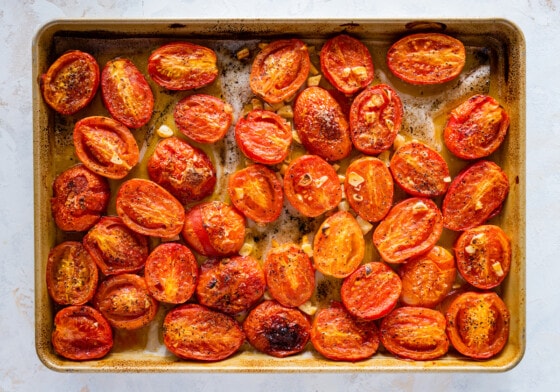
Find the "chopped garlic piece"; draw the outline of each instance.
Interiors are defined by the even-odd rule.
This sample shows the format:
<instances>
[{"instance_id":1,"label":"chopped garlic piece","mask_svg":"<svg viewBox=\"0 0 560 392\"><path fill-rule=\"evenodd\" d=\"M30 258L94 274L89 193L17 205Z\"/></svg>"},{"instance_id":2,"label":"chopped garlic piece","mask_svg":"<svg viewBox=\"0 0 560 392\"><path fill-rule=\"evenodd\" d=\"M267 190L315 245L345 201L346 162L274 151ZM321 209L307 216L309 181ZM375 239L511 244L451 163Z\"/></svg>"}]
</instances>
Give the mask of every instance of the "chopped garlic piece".
<instances>
[{"instance_id":1,"label":"chopped garlic piece","mask_svg":"<svg viewBox=\"0 0 560 392\"><path fill-rule=\"evenodd\" d=\"M244 243L239 252L239 255L242 256L249 256L253 251L255 247L255 245L252 241L248 241Z\"/></svg>"},{"instance_id":2,"label":"chopped garlic piece","mask_svg":"<svg viewBox=\"0 0 560 392\"><path fill-rule=\"evenodd\" d=\"M387 150L384 151L378 155L378 159L380 159L388 168L390 165L390 152Z\"/></svg>"},{"instance_id":3,"label":"chopped garlic piece","mask_svg":"<svg viewBox=\"0 0 560 392\"><path fill-rule=\"evenodd\" d=\"M483 205L481 201L479 199L476 203L475 208L476 211L481 210L483 207Z\"/></svg>"},{"instance_id":4,"label":"chopped garlic piece","mask_svg":"<svg viewBox=\"0 0 560 392\"><path fill-rule=\"evenodd\" d=\"M303 144L302 143L296 130L294 130L296 129L292 130L292 137L293 141L294 141L299 144Z\"/></svg>"},{"instance_id":5,"label":"chopped garlic piece","mask_svg":"<svg viewBox=\"0 0 560 392\"><path fill-rule=\"evenodd\" d=\"M263 102L256 98L252 98L250 103L251 103L253 111L254 110L259 109L263 109Z\"/></svg>"},{"instance_id":6,"label":"chopped garlic piece","mask_svg":"<svg viewBox=\"0 0 560 392\"><path fill-rule=\"evenodd\" d=\"M342 200L338 205L338 210L341 211L346 211L346 212L350 210L350 207L348 201L344 200Z\"/></svg>"},{"instance_id":7,"label":"chopped garlic piece","mask_svg":"<svg viewBox=\"0 0 560 392\"><path fill-rule=\"evenodd\" d=\"M167 138L173 136L174 133L172 129L168 126L164 124L165 125L161 125L157 130L157 133L159 137L163 138Z\"/></svg>"},{"instance_id":8,"label":"chopped garlic piece","mask_svg":"<svg viewBox=\"0 0 560 392\"><path fill-rule=\"evenodd\" d=\"M307 79L307 85L308 87L317 86L319 85L322 77L319 73L319 75L312 76Z\"/></svg>"},{"instance_id":9,"label":"chopped garlic piece","mask_svg":"<svg viewBox=\"0 0 560 392\"><path fill-rule=\"evenodd\" d=\"M472 255L476 253L476 248L471 245L469 245L465 247L465 252L470 255Z\"/></svg>"},{"instance_id":10,"label":"chopped garlic piece","mask_svg":"<svg viewBox=\"0 0 560 392\"><path fill-rule=\"evenodd\" d=\"M241 199L245 198L244 197L244 188L239 187L235 187L234 190L236 198Z\"/></svg>"},{"instance_id":11,"label":"chopped garlic piece","mask_svg":"<svg viewBox=\"0 0 560 392\"><path fill-rule=\"evenodd\" d=\"M365 180L362 176L355 172L351 171L348 176L348 182L351 186L356 187L360 186Z\"/></svg>"},{"instance_id":12,"label":"chopped garlic piece","mask_svg":"<svg viewBox=\"0 0 560 392\"><path fill-rule=\"evenodd\" d=\"M341 183L341 184L345 182L346 176L341 174L338 175L339 183Z\"/></svg>"},{"instance_id":13,"label":"chopped garlic piece","mask_svg":"<svg viewBox=\"0 0 560 392\"><path fill-rule=\"evenodd\" d=\"M413 205L413 211L417 212L418 211L424 211L429 209L423 201L418 201L417 203Z\"/></svg>"},{"instance_id":14,"label":"chopped garlic piece","mask_svg":"<svg viewBox=\"0 0 560 392\"><path fill-rule=\"evenodd\" d=\"M317 68L312 64L314 63L310 63L310 67L309 71L311 75L315 76L319 74L319 72Z\"/></svg>"},{"instance_id":15,"label":"chopped garlic piece","mask_svg":"<svg viewBox=\"0 0 560 392\"><path fill-rule=\"evenodd\" d=\"M444 178L443 181L443 182L447 183L451 183L452 180L451 177L448 176Z\"/></svg>"},{"instance_id":16,"label":"chopped garlic piece","mask_svg":"<svg viewBox=\"0 0 560 392\"><path fill-rule=\"evenodd\" d=\"M356 193L352 195L352 198L356 201L360 202L363 201L363 197L360 194Z\"/></svg>"},{"instance_id":17,"label":"chopped garlic piece","mask_svg":"<svg viewBox=\"0 0 560 392\"><path fill-rule=\"evenodd\" d=\"M266 43L262 42L258 44L259 49L261 49L261 50L266 48L269 44L270 43Z\"/></svg>"},{"instance_id":18,"label":"chopped garlic piece","mask_svg":"<svg viewBox=\"0 0 560 392\"><path fill-rule=\"evenodd\" d=\"M267 289L263 295L263 299L266 300L273 300L273 298L269 292Z\"/></svg>"},{"instance_id":19,"label":"chopped garlic piece","mask_svg":"<svg viewBox=\"0 0 560 392\"><path fill-rule=\"evenodd\" d=\"M356 220L361 230L364 235L368 233L368 232L372 230L373 226L371 223L365 220L360 216L357 216Z\"/></svg>"},{"instance_id":20,"label":"chopped garlic piece","mask_svg":"<svg viewBox=\"0 0 560 392\"><path fill-rule=\"evenodd\" d=\"M406 141L405 137L403 135L399 134L397 134L393 143L393 147L395 150L395 151L399 149Z\"/></svg>"},{"instance_id":21,"label":"chopped garlic piece","mask_svg":"<svg viewBox=\"0 0 560 392\"><path fill-rule=\"evenodd\" d=\"M292 119L294 115L293 111L292 106L288 105L284 105L278 109L276 113L281 117L288 119Z\"/></svg>"},{"instance_id":22,"label":"chopped garlic piece","mask_svg":"<svg viewBox=\"0 0 560 392\"><path fill-rule=\"evenodd\" d=\"M237 52L236 56L238 60L242 60L247 58L250 56L250 52L248 48L244 47L246 48L243 48Z\"/></svg>"},{"instance_id":23,"label":"chopped garlic piece","mask_svg":"<svg viewBox=\"0 0 560 392\"><path fill-rule=\"evenodd\" d=\"M500 277L504 275L504 272L500 263L498 262L494 262L496 263L492 264L492 267L496 274L496 275Z\"/></svg>"},{"instance_id":24,"label":"chopped garlic piece","mask_svg":"<svg viewBox=\"0 0 560 392\"><path fill-rule=\"evenodd\" d=\"M362 66L356 66L351 69L351 72L359 81L367 79L367 71L366 67Z\"/></svg>"},{"instance_id":25,"label":"chopped garlic piece","mask_svg":"<svg viewBox=\"0 0 560 392\"><path fill-rule=\"evenodd\" d=\"M307 235L304 235L302 238L302 242L301 247L302 251L307 254L308 257L312 257L313 255L313 251L311 243L310 243Z\"/></svg>"},{"instance_id":26,"label":"chopped garlic piece","mask_svg":"<svg viewBox=\"0 0 560 392\"><path fill-rule=\"evenodd\" d=\"M316 187L319 188L329 179L328 176L325 175L319 178L314 181Z\"/></svg>"},{"instance_id":27,"label":"chopped garlic piece","mask_svg":"<svg viewBox=\"0 0 560 392\"><path fill-rule=\"evenodd\" d=\"M315 314L317 310L317 306L313 305L310 301L306 301L306 302L298 307L301 311L311 316Z\"/></svg>"}]
</instances>

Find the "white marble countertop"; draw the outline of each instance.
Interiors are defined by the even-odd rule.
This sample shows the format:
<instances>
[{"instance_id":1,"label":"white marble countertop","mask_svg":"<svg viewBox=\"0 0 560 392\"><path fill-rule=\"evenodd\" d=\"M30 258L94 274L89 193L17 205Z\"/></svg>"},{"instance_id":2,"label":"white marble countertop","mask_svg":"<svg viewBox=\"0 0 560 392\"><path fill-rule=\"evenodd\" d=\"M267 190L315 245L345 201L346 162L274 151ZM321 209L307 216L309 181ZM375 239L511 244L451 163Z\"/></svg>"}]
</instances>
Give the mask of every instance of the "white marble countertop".
<instances>
[{"instance_id":1,"label":"white marble countertop","mask_svg":"<svg viewBox=\"0 0 560 392\"><path fill-rule=\"evenodd\" d=\"M91 391L187 390L192 391L236 390L273 392L294 390L323 391L388 391L397 390L420 391L552 391L557 383L560 359L560 303L558 299L560 210L558 199L560 188L560 41L560 0L501 0L411 1L333 0L304 1L300 0L260 1L214 0L26 0L20 1L0 0L0 196L0 239L2 257L0 263L0 391L40 391L44 390ZM37 359L34 342L34 272L33 207L31 42L37 30L50 20L66 18L237 18L417 18L505 18L515 23L524 32L527 49L527 283L527 340L525 356L519 365L509 372L496 374L423 373L377 374L73 374L52 372Z\"/></svg>"}]
</instances>

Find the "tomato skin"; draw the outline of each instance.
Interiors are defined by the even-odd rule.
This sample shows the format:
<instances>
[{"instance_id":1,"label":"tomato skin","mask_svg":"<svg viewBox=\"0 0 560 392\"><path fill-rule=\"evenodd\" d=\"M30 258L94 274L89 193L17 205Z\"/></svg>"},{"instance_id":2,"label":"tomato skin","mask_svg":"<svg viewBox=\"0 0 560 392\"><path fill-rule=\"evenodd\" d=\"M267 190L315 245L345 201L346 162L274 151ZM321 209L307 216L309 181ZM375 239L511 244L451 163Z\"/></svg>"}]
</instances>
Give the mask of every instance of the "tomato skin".
<instances>
[{"instance_id":1,"label":"tomato skin","mask_svg":"<svg viewBox=\"0 0 560 392\"><path fill-rule=\"evenodd\" d=\"M365 45L357 39L345 34L340 34L328 40L323 46L320 53L320 63L322 72L332 85L344 94L353 94L369 85L374 80L374 66L369 51Z\"/></svg>"},{"instance_id":2,"label":"tomato skin","mask_svg":"<svg viewBox=\"0 0 560 392\"><path fill-rule=\"evenodd\" d=\"M243 245L245 236L245 221L242 215L225 203L217 201L199 203L187 211L184 226L181 232L184 239L193 249L204 256L215 257L232 255L238 252Z\"/></svg>"},{"instance_id":3,"label":"tomato skin","mask_svg":"<svg viewBox=\"0 0 560 392\"><path fill-rule=\"evenodd\" d=\"M288 243L271 249L264 262L263 268L270 295L282 305L288 307L296 307L301 305L310 299L313 294L315 287L315 273L311 261L306 253L298 246L292 243Z\"/></svg>"},{"instance_id":4,"label":"tomato skin","mask_svg":"<svg viewBox=\"0 0 560 392\"><path fill-rule=\"evenodd\" d=\"M481 225L463 232L458 238L453 247L456 256L458 269L462 277L470 284L480 289L491 289L500 285L507 275L510 269L511 261L511 245L510 240L507 235L500 227L493 225Z\"/></svg>"},{"instance_id":5,"label":"tomato skin","mask_svg":"<svg viewBox=\"0 0 560 392\"><path fill-rule=\"evenodd\" d=\"M404 191L413 196L431 198L443 195L447 190L451 181L448 165L442 156L436 151L422 142L412 141L401 146L393 155L390 162L390 169L395 181Z\"/></svg>"},{"instance_id":6,"label":"tomato skin","mask_svg":"<svg viewBox=\"0 0 560 392\"><path fill-rule=\"evenodd\" d=\"M433 248L441 236L443 229L443 217L437 206L432 200L424 198L408 198L395 205L375 229L373 236L373 241L384 261L391 263L403 263L410 259L426 253Z\"/></svg>"},{"instance_id":7,"label":"tomato skin","mask_svg":"<svg viewBox=\"0 0 560 392\"><path fill-rule=\"evenodd\" d=\"M272 104L278 103L288 99L293 96L306 80L309 72L310 62L306 44L302 41L298 39L290 39L288 40L280 40L274 41L267 45L255 58L252 65L250 75L250 87L254 94L261 98L265 101Z\"/></svg>"},{"instance_id":8,"label":"tomato skin","mask_svg":"<svg viewBox=\"0 0 560 392\"><path fill-rule=\"evenodd\" d=\"M447 353L449 346L449 341L446 335L446 320L443 314L436 310L419 307L401 307L394 310L382 320L380 330L381 340L385 348L396 356L414 360L432 360L441 357Z\"/></svg>"},{"instance_id":9,"label":"tomato skin","mask_svg":"<svg viewBox=\"0 0 560 392\"><path fill-rule=\"evenodd\" d=\"M88 105L93 99L98 89L100 80L100 72L99 67L95 59L90 54L77 50L72 50L61 55L49 68L45 74L41 75L40 86L43 97L47 104L57 112L63 115L70 115L74 114Z\"/></svg>"},{"instance_id":10,"label":"tomato skin","mask_svg":"<svg viewBox=\"0 0 560 392\"><path fill-rule=\"evenodd\" d=\"M97 265L104 275L112 275L122 273L127 273L136 272L143 268L149 253L148 240L145 236L137 233L128 228L119 217L108 216L102 217L99 222L89 230L83 239L83 244Z\"/></svg>"},{"instance_id":11,"label":"tomato skin","mask_svg":"<svg viewBox=\"0 0 560 392\"><path fill-rule=\"evenodd\" d=\"M340 302L332 302L329 307L321 309L316 314L313 321L311 331L311 341L315 349L324 356L329 359L337 361L349 361L353 362L367 359L374 355L377 351L379 346L379 332L375 322L371 321L362 320L352 317L346 310Z\"/></svg>"},{"instance_id":12,"label":"tomato skin","mask_svg":"<svg viewBox=\"0 0 560 392\"><path fill-rule=\"evenodd\" d=\"M107 179L89 170L82 164L78 164L66 170L57 176L53 183L53 196L51 199L51 211L56 224L62 231L84 231L89 229L100 219L101 215L106 212L110 196L110 191Z\"/></svg>"},{"instance_id":13,"label":"tomato skin","mask_svg":"<svg viewBox=\"0 0 560 392\"><path fill-rule=\"evenodd\" d=\"M126 176L134 166L138 163L139 157L139 152L137 143L134 137L128 128L124 125L108 117L96 116L92 116L80 120L75 125L73 133L73 140L76 154L82 163L91 170L100 175L113 179L120 179Z\"/></svg>"},{"instance_id":14,"label":"tomato skin","mask_svg":"<svg viewBox=\"0 0 560 392\"><path fill-rule=\"evenodd\" d=\"M202 143L214 143L224 138L233 121L233 109L231 105L214 96L203 94L195 94L186 97L180 100L175 107L174 112L174 120L177 127L184 135L197 142Z\"/></svg>"},{"instance_id":15,"label":"tomato skin","mask_svg":"<svg viewBox=\"0 0 560 392\"><path fill-rule=\"evenodd\" d=\"M203 151L176 137L169 137L159 141L154 151L147 164L147 169L150 179L164 188L175 197L183 204L200 200L210 195L214 190L216 183L216 170L211 160Z\"/></svg>"},{"instance_id":16,"label":"tomato skin","mask_svg":"<svg viewBox=\"0 0 560 392\"><path fill-rule=\"evenodd\" d=\"M284 190L286 198L295 209L305 216L310 217L316 217L333 208L339 204L342 198L342 191L337 174L333 167L320 157L315 155L303 155L293 160L289 165L284 176Z\"/></svg>"},{"instance_id":17,"label":"tomato skin","mask_svg":"<svg viewBox=\"0 0 560 392\"><path fill-rule=\"evenodd\" d=\"M313 247L313 257L314 267L323 274L339 278L343 278L349 275L355 271L361 263L365 254L365 241L359 225L353 215L346 211L339 211L325 219L319 228L314 238Z\"/></svg>"},{"instance_id":18,"label":"tomato skin","mask_svg":"<svg viewBox=\"0 0 560 392\"><path fill-rule=\"evenodd\" d=\"M392 146L395 139L402 125L403 109L403 105L398 93L388 85L381 84L365 88L354 100L351 106L349 119L351 140L356 148L362 152L369 155L376 155L388 149Z\"/></svg>"},{"instance_id":19,"label":"tomato skin","mask_svg":"<svg viewBox=\"0 0 560 392\"><path fill-rule=\"evenodd\" d=\"M372 262L362 265L354 272L343 280L340 293L343 304L350 314L361 319L368 320L375 320L386 316L397 304L402 288L402 284L400 278L392 269L382 262Z\"/></svg>"},{"instance_id":20,"label":"tomato skin","mask_svg":"<svg viewBox=\"0 0 560 392\"><path fill-rule=\"evenodd\" d=\"M446 313L447 327L447 332L450 342L457 351L466 356L477 359L487 359L493 357L503 349L509 337L509 328L510 314L505 304L495 292L465 292L457 297L451 304Z\"/></svg>"},{"instance_id":21,"label":"tomato skin","mask_svg":"<svg viewBox=\"0 0 560 392\"><path fill-rule=\"evenodd\" d=\"M46 277L47 289L52 299L57 303L63 305L83 305L93 298L98 285L98 272L96 264L82 244L82 243L74 241L65 241L56 246L49 252L46 269Z\"/></svg>"},{"instance_id":22,"label":"tomato skin","mask_svg":"<svg viewBox=\"0 0 560 392\"><path fill-rule=\"evenodd\" d=\"M249 309L263 296L266 285L265 275L258 261L250 256L235 256L230 258L208 259L201 267L198 283L196 287L196 294L200 304L228 314L236 314Z\"/></svg>"},{"instance_id":23,"label":"tomato skin","mask_svg":"<svg viewBox=\"0 0 560 392\"><path fill-rule=\"evenodd\" d=\"M475 95L459 105L451 111L443 133L445 145L456 156L463 159L469 160L487 157L498 149L506 136L510 121L509 116L505 110L494 98L484 95Z\"/></svg>"},{"instance_id":24,"label":"tomato skin","mask_svg":"<svg viewBox=\"0 0 560 392\"><path fill-rule=\"evenodd\" d=\"M101 74L101 90L103 102L113 118L130 128L136 129L141 127L148 123L152 115L154 106L154 97L150 87L144 76L138 69L131 60L124 58L117 58L107 62Z\"/></svg>"},{"instance_id":25,"label":"tomato skin","mask_svg":"<svg viewBox=\"0 0 560 392\"><path fill-rule=\"evenodd\" d=\"M463 231L480 225L500 212L502 205L506 198L509 191L509 183L507 175L498 165L493 162L482 160L468 166L458 174L452 182L443 201L442 210L445 228L456 231Z\"/></svg>"},{"instance_id":26,"label":"tomato skin","mask_svg":"<svg viewBox=\"0 0 560 392\"><path fill-rule=\"evenodd\" d=\"M84 305L80 306L69 306L62 309L56 314L54 321L54 329L52 335L52 343L55 351L60 355L68 359L80 361L98 359L103 357L109 353L113 346L113 333L110 325L100 312L89 306Z\"/></svg>"},{"instance_id":27,"label":"tomato skin","mask_svg":"<svg viewBox=\"0 0 560 392\"><path fill-rule=\"evenodd\" d=\"M347 200L352 208L363 219L370 222L377 222L383 219L387 214L391 208L393 202L394 190L393 180L390 172L386 165L380 160L374 157L362 157L350 163L346 171L344 186Z\"/></svg>"},{"instance_id":28,"label":"tomato skin","mask_svg":"<svg viewBox=\"0 0 560 392\"><path fill-rule=\"evenodd\" d=\"M418 85L428 85L445 83L457 77L461 72L465 64L466 56L465 48L462 42L448 35L437 33L418 33L403 37L392 45L386 56L387 65L393 74L407 83Z\"/></svg>"},{"instance_id":29,"label":"tomato skin","mask_svg":"<svg viewBox=\"0 0 560 392\"><path fill-rule=\"evenodd\" d=\"M320 87L308 87L299 94L295 102L294 109L294 124L300 139L303 145L310 154L317 155L328 161L337 161L342 159L349 155L352 149L352 143L350 138L348 122L339 104L328 91Z\"/></svg>"},{"instance_id":30,"label":"tomato skin","mask_svg":"<svg viewBox=\"0 0 560 392\"><path fill-rule=\"evenodd\" d=\"M285 307L274 301L269 300L261 303L252 310L244 321L243 325L243 329L250 344L258 350L274 357L282 358L302 352L310 338L311 325L305 315L299 309Z\"/></svg>"},{"instance_id":31,"label":"tomato skin","mask_svg":"<svg viewBox=\"0 0 560 392\"><path fill-rule=\"evenodd\" d=\"M163 238L170 238L176 236L181 232L185 219L185 211L182 205L165 189L154 182L149 180L135 178L127 181L122 184L118 191L116 199L116 210L118 215L130 229L140 234Z\"/></svg>"},{"instance_id":32,"label":"tomato skin","mask_svg":"<svg viewBox=\"0 0 560 392\"><path fill-rule=\"evenodd\" d=\"M162 46L153 51L148 60L148 72L151 78L159 85L169 90L190 90L199 88L211 84L218 76L217 58L216 54L212 49L202 46L187 42L173 42Z\"/></svg>"},{"instance_id":33,"label":"tomato skin","mask_svg":"<svg viewBox=\"0 0 560 392\"><path fill-rule=\"evenodd\" d=\"M175 355L183 359L205 361L219 361L227 358L237 352L246 339L243 331L235 319L227 315L196 304L185 304L171 310L166 316L163 323L163 341L167 348Z\"/></svg>"},{"instance_id":34,"label":"tomato skin","mask_svg":"<svg viewBox=\"0 0 560 392\"><path fill-rule=\"evenodd\" d=\"M179 304L188 301L194 293L198 279L198 264L194 255L186 246L178 243L162 243L155 248L150 254L146 262L144 273L147 286L150 293L154 298L161 302Z\"/></svg>"}]
</instances>

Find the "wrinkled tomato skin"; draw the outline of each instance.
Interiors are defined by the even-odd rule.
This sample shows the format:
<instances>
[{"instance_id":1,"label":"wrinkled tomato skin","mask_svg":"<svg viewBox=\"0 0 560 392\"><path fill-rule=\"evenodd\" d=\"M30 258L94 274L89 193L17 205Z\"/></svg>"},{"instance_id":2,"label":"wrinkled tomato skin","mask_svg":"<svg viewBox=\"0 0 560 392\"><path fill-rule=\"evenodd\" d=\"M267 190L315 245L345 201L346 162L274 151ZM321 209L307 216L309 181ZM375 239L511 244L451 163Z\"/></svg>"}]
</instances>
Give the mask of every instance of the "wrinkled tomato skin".
<instances>
[{"instance_id":1,"label":"wrinkled tomato skin","mask_svg":"<svg viewBox=\"0 0 560 392\"><path fill-rule=\"evenodd\" d=\"M110 189L107 179L91 171L81 164L72 167L59 174L53 183L53 196L51 199L51 210L56 224L62 231L84 231L90 229L100 218L106 212L110 196Z\"/></svg>"},{"instance_id":2,"label":"wrinkled tomato skin","mask_svg":"<svg viewBox=\"0 0 560 392\"><path fill-rule=\"evenodd\" d=\"M329 359L337 361L345 361L354 362L364 360L370 358L377 352L379 345L379 331L376 325L375 321L368 321L355 318L348 313L341 303L337 302L332 302L329 307L319 310L316 314L313 321L311 331L311 341L314 347L320 354Z\"/></svg>"},{"instance_id":3,"label":"wrinkled tomato skin","mask_svg":"<svg viewBox=\"0 0 560 392\"><path fill-rule=\"evenodd\" d=\"M47 72L41 76L40 83L42 94L47 104L57 112L63 115L70 115L74 114L88 105L93 99L98 89L100 80L100 72L99 67L95 59L89 54L78 50L74 50L65 53L58 58L49 68Z\"/></svg>"},{"instance_id":4,"label":"wrinkled tomato skin","mask_svg":"<svg viewBox=\"0 0 560 392\"><path fill-rule=\"evenodd\" d=\"M263 296L266 286L265 276L261 266L257 260L250 256L235 256L230 258L214 259L209 259L202 264L198 283L196 287L196 295L200 304L219 311L233 315L249 309Z\"/></svg>"},{"instance_id":5,"label":"wrinkled tomato skin","mask_svg":"<svg viewBox=\"0 0 560 392\"><path fill-rule=\"evenodd\" d=\"M163 341L168 350L178 357L186 360L211 361L219 361L227 358L237 352L246 339L242 329L235 319L222 313L208 309L197 304L185 304L171 310L166 316L163 323Z\"/></svg>"},{"instance_id":6,"label":"wrinkled tomato skin","mask_svg":"<svg viewBox=\"0 0 560 392\"><path fill-rule=\"evenodd\" d=\"M183 204L195 201L199 201L213 193L216 183L216 170L211 160L203 151L176 137L170 137L160 140L147 164L147 169L150 179L164 188L174 196Z\"/></svg>"},{"instance_id":7,"label":"wrinkled tomato skin","mask_svg":"<svg viewBox=\"0 0 560 392\"><path fill-rule=\"evenodd\" d=\"M381 341L386 349L398 357L415 360L419 360L423 361L436 359L446 354L449 347L449 341L446 334L446 320L443 314L436 310L419 307L401 307L394 310L382 320L380 328Z\"/></svg>"},{"instance_id":8,"label":"wrinkled tomato skin","mask_svg":"<svg viewBox=\"0 0 560 392\"><path fill-rule=\"evenodd\" d=\"M499 213L509 191L509 181L507 175L498 165L493 162L482 160L468 166L454 178L444 198L442 208L444 227L456 231L463 231L480 225Z\"/></svg>"},{"instance_id":9,"label":"wrinkled tomato skin","mask_svg":"<svg viewBox=\"0 0 560 392\"><path fill-rule=\"evenodd\" d=\"M306 316L299 309L285 307L274 301L269 300L261 303L252 310L244 321L243 325L243 329L250 344L258 350L262 352L275 357L282 358L302 352L305 348L310 338L311 325Z\"/></svg>"},{"instance_id":10,"label":"wrinkled tomato skin","mask_svg":"<svg viewBox=\"0 0 560 392\"><path fill-rule=\"evenodd\" d=\"M150 87L144 76L130 59L123 58L117 58L106 63L101 75L101 88L103 103L113 118L130 128L136 129L141 127L148 123L152 115L154 107L154 97Z\"/></svg>"},{"instance_id":11,"label":"wrinkled tomato skin","mask_svg":"<svg viewBox=\"0 0 560 392\"><path fill-rule=\"evenodd\" d=\"M73 140L76 154L82 163L94 172L105 177L113 179L121 179L127 175L130 171L139 161L139 152L137 143L134 137L128 128L124 125L108 117L97 116L93 116L82 119L75 124L73 135Z\"/></svg>"},{"instance_id":12,"label":"wrinkled tomato skin","mask_svg":"<svg viewBox=\"0 0 560 392\"><path fill-rule=\"evenodd\" d=\"M279 103L292 97L303 84L306 80L310 69L310 63L309 54L305 43L298 39L291 39L289 40L280 40L274 41L267 45L255 58L251 67L250 78L250 87L254 94L271 104Z\"/></svg>"},{"instance_id":13,"label":"wrinkled tomato skin","mask_svg":"<svg viewBox=\"0 0 560 392\"><path fill-rule=\"evenodd\" d=\"M295 102L294 109L294 126L303 145L310 154L317 155L328 161L338 161L348 156L352 149L352 142L350 138L349 125L347 120L339 104L328 91L320 87L308 87L299 94Z\"/></svg>"},{"instance_id":14,"label":"wrinkled tomato skin","mask_svg":"<svg viewBox=\"0 0 560 392\"><path fill-rule=\"evenodd\" d=\"M143 268L149 252L148 239L143 235L137 233L128 228L119 217L110 216L103 217L94 227L92 227L84 237L83 244L97 265L104 275L112 275L122 273L127 273L136 272Z\"/></svg>"},{"instance_id":15,"label":"wrinkled tomato skin","mask_svg":"<svg viewBox=\"0 0 560 392\"><path fill-rule=\"evenodd\" d=\"M153 51L148 60L148 72L151 78L159 85L169 90L190 90L197 89L210 84L218 77L217 56L213 49L187 42L174 42L162 46Z\"/></svg>"},{"instance_id":16,"label":"wrinkled tomato skin","mask_svg":"<svg viewBox=\"0 0 560 392\"><path fill-rule=\"evenodd\" d=\"M507 342L509 335L510 314L505 304L495 292L464 292L455 298L446 313L447 327L447 333L452 346L460 353L468 357L476 359L487 359L493 357L501 351Z\"/></svg>"},{"instance_id":17,"label":"wrinkled tomato skin","mask_svg":"<svg viewBox=\"0 0 560 392\"><path fill-rule=\"evenodd\" d=\"M56 314L54 321L54 329L52 335L52 343L55 350L58 354L68 359L80 361L98 359L107 355L113 346L113 333L110 325L100 312L89 306L81 305L83 306L69 306L62 309Z\"/></svg>"},{"instance_id":18,"label":"wrinkled tomato skin","mask_svg":"<svg viewBox=\"0 0 560 392\"><path fill-rule=\"evenodd\" d=\"M97 267L82 243L74 241L65 241L54 247L49 253L46 269L46 277L47 289L52 299L57 303L63 305L83 305L93 298L98 285L98 272Z\"/></svg>"}]
</instances>

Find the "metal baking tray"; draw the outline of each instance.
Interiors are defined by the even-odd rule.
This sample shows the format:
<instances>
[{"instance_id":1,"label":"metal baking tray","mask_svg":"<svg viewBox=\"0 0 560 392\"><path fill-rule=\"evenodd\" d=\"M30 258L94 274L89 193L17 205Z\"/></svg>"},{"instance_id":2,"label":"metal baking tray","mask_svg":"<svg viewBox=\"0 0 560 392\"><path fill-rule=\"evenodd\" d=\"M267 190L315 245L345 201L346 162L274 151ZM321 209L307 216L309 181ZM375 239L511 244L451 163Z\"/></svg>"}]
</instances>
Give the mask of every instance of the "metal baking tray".
<instances>
[{"instance_id":1,"label":"metal baking tray","mask_svg":"<svg viewBox=\"0 0 560 392\"><path fill-rule=\"evenodd\" d=\"M33 75L33 107L35 250L35 312L36 350L40 359L48 368L58 371L116 372L384 372L419 371L439 372L452 371L472 372L489 371L497 372L511 369L522 359L526 345L525 324L525 185L525 42L522 32L510 21L499 19L406 20L305 20L80 20L55 20L40 28L32 43ZM311 345L301 354L281 359L258 353L247 344L235 355L223 361L208 363L180 360L166 351L159 332L164 312L170 308L160 307L160 314L149 326L136 331L115 331L115 344L109 355L100 360L80 362L66 360L55 353L50 340L56 308L48 296L45 280L45 270L49 250L63 239L81 239L81 234L60 233L53 222L50 209L53 180L61 171L77 162L73 153L71 136L74 123L80 118L95 114L108 115L101 103L99 93L89 107L72 116L64 117L55 113L43 101L39 87L39 78L59 55L70 49L84 50L94 55L101 67L112 57L125 56L132 58L141 71L146 74L146 59L150 52L163 43L179 40L200 43L219 51L219 66L226 72L206 92L234 97L239 101L234 106L237 118L244 100L249 99L244 88L238 86L247 82L247 66L235 58L236 51L246 46L255 54L259 42L282 38L297 37L318 49L327 38L344 32L363 40L370 50L376 70L375 84L381 81L391 84L403 95L413 97L404 104L432 110L444 101L456 101L466 94L481 89L491 94L503 104L510 115L511 123L506 141L491 158L503 167L510 180L510 192L502 212L492 222L501 226L511 238L513 255L510 273L499 290L511 313L510 335L507 345L499 355L487 361L470 360L451 350L445 357L432 361L407 361L396 358L382 349L370 359L354 363L329 361L316 352ZM461 40L467 48L467 66L458 80L440 86L419 88L406 85L390 75L384 57L389 46L399 38L407 34L421 31L445 32ZM147 77L158 103L150 123L134 133L140 145L146 147L156 128L170 121L173 104L181 95L163 91ZM436 111L431 113L435 131L434 144L442 144L439 135L445 115ZM427 124L421 120L404 126L406 133ZM449 233L442 240L448 247L454 239ZM224 149L211 152L216 160Z\"/></svg>"}]
</instances>

